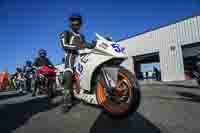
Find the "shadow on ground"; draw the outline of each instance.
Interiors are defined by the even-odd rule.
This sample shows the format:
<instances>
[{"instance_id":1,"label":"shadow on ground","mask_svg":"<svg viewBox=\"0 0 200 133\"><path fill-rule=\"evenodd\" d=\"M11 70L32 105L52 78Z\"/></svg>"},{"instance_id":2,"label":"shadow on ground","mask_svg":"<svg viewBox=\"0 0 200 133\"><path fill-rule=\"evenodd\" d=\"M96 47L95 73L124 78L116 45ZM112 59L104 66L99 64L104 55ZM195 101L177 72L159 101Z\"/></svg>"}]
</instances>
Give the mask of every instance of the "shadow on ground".
<instances>
[{"instance_id":1,"label":"shadow on ground","mask_svg":"<svg viewBox=\"0 0 200 133\"><path fill-rule=\"evenodd\" d=\"M0 95L0 100L9 99L10 98L17 97L25 95L25 94L20 93L16 92L11 92L13 93L9 92L10 93L6 92L8 93L3 92L1 93L5 93Z\"/></svg>"},{"instance_id":2,"label":"shadow on ground","mask_svg":"<svg viewBox=\"0 0 200 133\"><path fill-rule=\"evenodd\" d=\"M160 129L158 128L154 125L147 119L139 113L135 113L131 118L119 119L113 119L103 113L101 113L96 120L92 126L90 130L90 133L161 133Z\"/></svg>"},{"instance_id":3,"label":"shadow on ground","mask_svg":"<svg viewBox=\"0 0 200 133\"><path fill-rule=\"evenodd\" d=\"M200 95L194 94L190 92L176 92L177 95L182 97L165 96L144 96L147 97L152 98L156 98L164 100L175 101L182 101L195 102L199 103L200 101Z\"/></svg>"},{"instance_id":4,"label":"shadow on ground","mask_svg":"<svg viewBox=\"0 0 200 133\"><path fill-rule=\"evenodd\" d=\"M195 94L190 92L177 92L175 93L183 97L182 99L184 99L190 101L196 102L200 102L200 95Z\"/></svg>"},{"instance_id":5,"label":"shadow on ground","mask_svg":"<svg viewBox=\"0 0 200 133\"><path fill-rule=\"evenodd\" d=\"M194 85L183 85L179 84L181 85L177 84L166 84L166 86L171 86L184 88L188 88L199 89L199 87Z\"/></svg>"},{"instance_id":6,"label":"shadow on ground","mask_svg":"<svg viewBox=\"0 0 200 133\"><path fill-rule=\"evenodd\" d=\"M26 95L27 94L20 93L17 91L9 91L7 92L0 92L0 100L2 100L12 98ZM62 96L63 94L61 90L57 90L56 92L56 96Z\"/></svg>"},{"instance_id":7,"label":"shadow on ground","mask_svg":"<svg viewBox=\"0 0 200 133\"><path fill-rule=\"evenodd\" d=\"M59 106L61 101L58 102L53 104L50 104L46 96L41 98L38 98L23 102L24 103L6 104L5 104L0 107L0 132L3 133L9 133L13 131L17 128L23 125L34 115L40 112L44 112L58 106L58 104Z\"/></svg>"}]
</instances>

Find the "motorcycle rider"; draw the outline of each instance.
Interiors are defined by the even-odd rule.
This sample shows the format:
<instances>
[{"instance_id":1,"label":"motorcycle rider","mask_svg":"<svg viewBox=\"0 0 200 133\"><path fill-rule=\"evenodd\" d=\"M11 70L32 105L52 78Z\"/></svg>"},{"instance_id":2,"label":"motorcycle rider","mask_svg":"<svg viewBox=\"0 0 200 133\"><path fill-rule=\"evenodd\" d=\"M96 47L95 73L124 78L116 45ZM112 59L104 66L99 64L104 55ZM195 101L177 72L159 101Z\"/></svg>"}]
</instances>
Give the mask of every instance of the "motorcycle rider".
<instances>
[{"instance_id":1,"label":"motorcycle rider","mask_svg":"<svg viewBox=\"0 0 200 133\"><path fill-rule=\"evenodd\" d=\"M27 68L29 68L32 68L32 61L28 60L27 59L25 66L24 67L24 71L26 71L26 69L28 69L28 71L32 70Z\"/></svg>"},{"instance_id":2,"label":"motorcycle rider","mask_svg":"<svg viewBox=\"0 0 200 133\"><path fill-rule=\"evenodd\" d=\"M24 76L23 69L21 67L17 66L16 69L16 73L15 71L14 76L17 82L18 82L17 87L18 90L20 88L19 92L23 92L25 90L21 90L23 89L19 86L19 84L20 86L19 81L24 78Z\"/></svg>"},{"instance_id":3,"label":"motorcycle rider","mask_svg":"<svg viewBox=\"0 0 200 133\"><path fill-rule=\"evenodd\" d=\"M26 63L26 64L23 69L25 75L26 81L26 85L27 91L31 92L32 77L29 76L33 74L34 74L34 69L32 65L32 61L27 60Z\"/></svg>"},{"instance_id":4,"label":"motorcycle rider","mask_svg":"<svg viewBox=\"0 0 200 133\"><path fill-rule=\"evenodd\" d=\"M47 51L44 49L39 49L38 53L38 57L34 60L33 66L40 67L44 65L54 66L53 65L51 62L47 57Z\"/></svg>"},{"instance_id":5,"label":"motorcycle rider","mask_svg":"<svg viewBox=\"0 0 200 133\"><path fill-rule=\"evenodd\" d=\"M52 66L53 68L53 65L49 59L47 57L47 51L44 49L39 49L38 53L38 57L34 60L33 66L37 68L40 67L47 65L48 66ZM35 83L34 88L33 92L32 95L33 96L37 95L36 94L36 93L38 86L38 77L36 77L35 81L34 85Z\"/></svg>"},{"instance_id":6,"label":"motorcycle rider","mask_svg":"<svg viewBox=\"0 0 200 133\"><path fill-rule=\"evenodd\" d=\"M85 40L83 35L79 32L82 24L82 16L79 14L72 14L69 18L70 26L69 30L65 31L60 34L60 38L62 47L64 49L65 57L65 70L63 78L64 86L64 97L63 95L64 100L64 104L62 107L63 111L66 112L70 109L75 101L74 94L73 96L72 80L72 76L74 71L73 68L75 61L75 60L78 55L78 50L84 48L85 46ZM78 90L77 90L78 92L80 91Z\"/></svg>"},{"instance_id":7,"label":"motorcycle rider","mask_svg":"<svg viewBox=\"0 0 200 133\"><path fill-rule=\"evenodd\" d=\"M15 73L11 73L13 74L10 74L10 80L11 86L13 89L17 89L16 82L16 78Z\"/></svg>"}]
</instances>

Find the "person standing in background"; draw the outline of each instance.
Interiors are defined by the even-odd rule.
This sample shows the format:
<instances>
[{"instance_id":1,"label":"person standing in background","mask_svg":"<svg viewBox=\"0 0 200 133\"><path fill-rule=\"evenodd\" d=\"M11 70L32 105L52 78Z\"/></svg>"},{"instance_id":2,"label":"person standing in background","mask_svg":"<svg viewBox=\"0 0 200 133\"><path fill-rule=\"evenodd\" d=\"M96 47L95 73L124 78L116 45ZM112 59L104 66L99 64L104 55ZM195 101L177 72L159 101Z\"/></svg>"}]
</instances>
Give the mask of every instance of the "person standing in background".
<instances>
[{"instance_id":1,"label":"person standing in background","mask_svg":"<svg viewBox=\"0 0 200 133\"><path fill-rule=\"evenodd\" d=\"M145 72L146 81L147 79L148 81L149 77L148 72Z\"/></svg>"}]
</instances>

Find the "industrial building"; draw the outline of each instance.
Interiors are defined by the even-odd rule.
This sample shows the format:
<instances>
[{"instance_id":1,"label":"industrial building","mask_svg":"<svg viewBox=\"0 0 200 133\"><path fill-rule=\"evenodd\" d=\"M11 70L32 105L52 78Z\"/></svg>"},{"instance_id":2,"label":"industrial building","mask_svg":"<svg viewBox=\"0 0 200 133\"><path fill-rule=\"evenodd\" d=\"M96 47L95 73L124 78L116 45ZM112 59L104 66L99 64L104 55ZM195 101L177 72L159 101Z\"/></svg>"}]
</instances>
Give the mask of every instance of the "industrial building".
<instances>
[{"instance_id":1,"label":"industrial building","mask_svg":"<svg viewBox=\"0 0 200 133\"><path fill-rule=\"evenodd\" d=\"M189 76L188 72L191 72L194 67L195 63L195 58L197 54L200 54L200 16L198 15L187 18L183 19L167 25L141 33L131 37L120 40L119 39L119 43L125 46L128 50L129 56L132 56L135 62L135 69L136 73L140 72L140 65L144 63L156 63L154 62L160 63L161 77L161 81L170 81L185 80Z\"/></svg>"},{"instance_id":2,"label":"industrial building","mask_svg":"<svg viewBox=\"0 0 200 133\"><path fill-rule=\"evenodd\" d=\"M136 74L140 73L141 69L141 64L152 63L160 63L161 79L163 81L171 81L186 80L191 74L196 62L195 58L200 52L200 15L195 15L197 16L192 16L163 26L153 29L147 31L124 39L119 40L118 42L123 45L128 49L129 56L133 57L134 61L134 66ZM64 69L64 64L56 65L60 70Z\"/></svg>"}]
</instances>

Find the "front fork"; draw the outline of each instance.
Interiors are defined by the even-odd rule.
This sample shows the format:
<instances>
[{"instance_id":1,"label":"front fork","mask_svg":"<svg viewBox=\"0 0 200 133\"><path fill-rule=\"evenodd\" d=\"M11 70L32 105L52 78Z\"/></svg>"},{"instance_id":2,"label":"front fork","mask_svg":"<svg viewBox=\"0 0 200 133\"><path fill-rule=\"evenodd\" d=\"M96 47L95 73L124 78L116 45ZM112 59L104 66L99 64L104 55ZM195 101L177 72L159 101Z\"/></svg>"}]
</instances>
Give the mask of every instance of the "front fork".
<instances>
[{"instance_id":1,"label":"front fork","mask_svg":"<svg viewBox=\"0 0 200 133\"><path fill-rule=\"evenodd\" d=\"M107 92L112 92L116 86L115 82L113 80L105 70L104 68L101 68L101 74L103 75L101 75L103 78L103 80L105 84L104 83L105 86L104 87L109 91Z\"/></svg>"}]
</instances>

